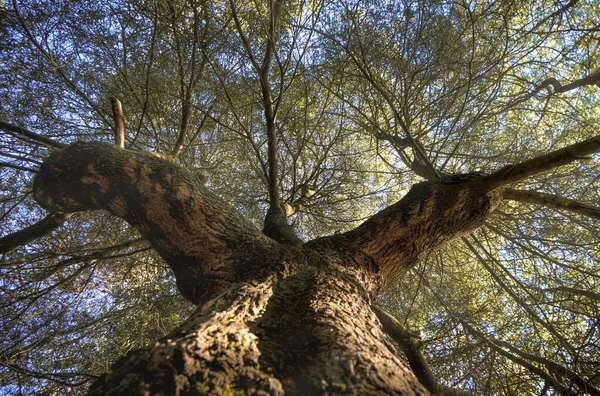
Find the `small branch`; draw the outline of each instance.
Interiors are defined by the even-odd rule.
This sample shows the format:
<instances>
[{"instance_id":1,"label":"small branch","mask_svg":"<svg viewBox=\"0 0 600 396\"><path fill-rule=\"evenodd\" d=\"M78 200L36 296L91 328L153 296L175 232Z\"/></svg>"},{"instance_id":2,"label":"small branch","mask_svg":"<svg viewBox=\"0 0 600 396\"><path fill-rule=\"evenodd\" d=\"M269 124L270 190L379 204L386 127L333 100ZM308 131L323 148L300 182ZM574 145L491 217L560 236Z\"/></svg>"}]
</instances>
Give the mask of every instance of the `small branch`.
<instances>
[{"instance_id":1,"label":"small branch","mask_svg":"<svg viewBox=\"0 0 600 396\"><path fill-rule=\"evenodd\" d=\"M327 33L321 30L314 30L324 37L330 40L345 51L366 81L377 91L388 105L393 114L395 120L406 136L407 141L412 149L415 157L419 163L428 169L428 173L434 175L433 179L440 179L441 175L428 157L423 147L412 134L404 120L394 101L395 96L378 82L365 60L362 46L359 39L358 44L360 48L360 58L351 48L349 43L344 43L333 35ZM346 99L328 87L319 80L322 85L331 92L360 113L363 113Z\"/></svg>"},{"instance_id":2,"label":"small branch","mask_svg":"<svg viewBox=\"0 0 600 396\"><path fill-rule=\"evenodd\" d=\"M535 31L536 30L543 24L550 19L552 19L558 16L566 11L570 8L577 4L580 0L570 0L569 2L559 9L549 15L545 17L536 24L531 30L531 31Z\"/></svg>"},{"instance_id":3,"label":"small branch","mask_svg":"<svg viewBox=\"0 0 600 396\"><path fill-rule=\"evenodd\" d=\"M568 164L577 160L586 159L586 156L600 151L600 135L598 135L586 140L529 160L516 164L507 166L483 178L488 183L490 189L494 189L500 187L525 179L533 175L543 172Z\"/></svg>"},{"instance_id":4,"label":"small branch","mask_svg":"<svg viewBox=\"0 0 600 396\"><path fill-rule=\"evenodd\" d=\"M251 48L250 44L243 31L241 23L238 17L237 10L235 6L234 0L229 0L229 2L231 9L232 16L235 23L236 29L242 42L243 46L246 51L249 58L255 70L260 74L261 68L258 63Z\"/></svg>"},{"instance_id":5,"label":"small branch","mask_svg":"<svg viewBox=\"0 0 600 396\"><path fill-rule=\"evenodd\" d=\"M442 178L438 171L428 157L423 147L411 133L408 126L394 102L395 95L379 83L366 61L366 59L361 41L358 38L358 43L362 61L358 60L347 44L342 46L350 56L359 70L374 89L379 93L390 108L394 116L395 121L398 123L405 134L407 140L413 150L414 156L424 167L428 168L427 172L433 175L433 180Z\"/></svg>"},{"instance_id":6,"label":"small branch","mask_svg":"<svg viewBox=\"0 0 600 396\"><path fill-rule=\"evenodd\" d=\"M482 332L478 331L464 319L462 315L451 309L436 291L432 288L427 279L423 279L424 283L440 305L459 323L470 333L487 344L491 348L507 359L519 365L528 370L533 374L536 375L545 380L546 384L551 386L563 395L574 395L575 393L565 386L551 375L545 370L535 365L523 358L507 351L495 342L496 340L492 339Z\"/></svg>"},{"instance_id":7,"label":"small branch","mask_svg":"<svg viewBox=\"0 0 600 396\"><path fill-rule=\"evenodd\" d=\"M499 346L507 349L511 352L524 359L542 364L548 372L552 373L557 378L565 377L578 385L580 389L591 395L600 395L600 390L592 385L588 379L584 378L569 368L560 364L542 357L524 351L514 346L508 342L496 339L488 335L484 335L471 327L470 330L487 338L492 342Z\"/></svg>"},{"instance_id":8,"label":"small branch","mask_svg":"<svg viewBox=\"0 0 600 396\"><path fill-rule=\"evenodd\" d=\"M36 171L35 169L10 163L6 162L0 162L0 168L4 167L6 168L10 168L22 171L30 172L35 173Z\"/></svg>"},{"instance_id":9,"label":"small branch","mask_svg":"<svg viewBox=\"0 0 600 396\"><path fill-rule=\"evenodd\" d=\"M22 246L34 240L46 235L63 224L71 215L70 213L51 213L43 219L36 223L19 231L0 238L0 254L4 254L17 247Z\"/></svg>"},{"instance_id":10,"label":"small branch","mask_svg":"<svg viewBox=\"0 0 600 396\"><path fill-rule=\"evenodd\" d=\"M494 349L499 350L498 348L507 348L511 353L515 354L520 358L539 363L543 365L549 373L552 373L557 378L565 377L578 385L586 394L595 395L600 395L600 390L595 387L586 379L582 377L569 368L548 359L529 353L518 348L508 342L497 339L476 329L467 322L462 322L463 326L470 332L482 340L487 342L496 346ZM557 383L555 387L559 390L562 385ZM506 356L504 352L502 354Z\"/></svg>"},{"instance_id":11,"label":"small branch","mask_svg":"<svg viewBox=\"0 0 600 396\"><path fill-rule=\"evenodd\" d=\"M187 135L188 126L189 108L186 110L182 109L182 125L178 139L175 146L170 155L174 160L178 159L183 152L185 139ZM204 113L201 120L199 124L196 128L196 133L191 137L190 141L194 141L197 136L200 132L209 118L210 109Z\"/></svg>"},{"instance_id":12,"label":"small branch","mask_svg":"<svg viewBox=\"0 0 600 396\"><path fill-rule=\"evenodd\" d=\"M531 320L545 328L551 334L573 355L577 355L574 348L563 335L556 330L552 324L547 321L535 311L529 303L524 299L522 295L516 292L492 267L488 262L470 242L466 237L461 237L461 239L467 247L501 289L505 291L513 300L517 304L524 310ZM488 252L475 236L471 234L471 237L480 249L484 251L488 259L497 265L501 267L500 263Z\"/></svg>"},{"instance_id":13,"label":"small branch","mask_svg":"<svg viewBox=\"0 0 600 396\"><path fill-rule=\"evenodd\" d=\"M596 219L600 219L600 208L596 207L574 200L559 197L551 194L541 193L536 191L522 190L506 189L503 194L504 198L511 200L542 205L555 209L568 211Z\"/></svg>"},{"instance_id":14,"label":"small branch","mask_svg":"<svg viewBox=\"0 0 600 396\"><path fill-rule=\"evenodd\" d=\"M520 365L544 380L561 394L568 395L575 395L575 392L572 391L552 376L545 370L540 368L521 357L507 351L500 346L496 341L485 334L477 330L467 322L461 319L460 322L469 332L488 344L490 347L501 355L513 362Z\"/></svg>"},{"instance_id":15,"label":"small branch","mask_svg":"<svg viewBox=\"0 0 600 396\"><path fill-rule=\"evenodd\" d=\"M8 369L32 378L40 378L49 381L71 388L79 387L89 382L89 379L85 379L75 382L69 381L70 378L86 377L93 379L99 378L96 375L84 373L55 373L47 371L34 371L17 364L9 363L0 360L0 365Z\"/></svg>"},{"instance_id":16,"label":"small branch","mask_svg":"<svg viewBox=\"0 0 600 396\"><path fill-rule=\"evenodd\" d=\"M410 331L395 318L378 306L373 306L373 310L382 324L384 332L398 344L402 349L407 359L412 370L421 384L428 390L434 394L449 396L466 396L470 394L459 389L451 388L439 383L436 379L422 352L422 344L418 335Z\"/></svg>"},{"instance_id":17,"label":"small branch","mask_svg":"<svg viewBox=\"0 0 600 396\"><path fill-rule=\"evenodd\" d=\"M186 94L185 102L182 106L182 111L180 128L177 140L172 151L171 150L170 156L176 159L180 156L183 150L185 141L188 131L188 126L190 115L190 106L189 102L191 98L189 94ZM202 120L203 124L206 117Z\"/></svg>"},{"instance_id":18,"label":"small branch","mask_svg":"<svg viewBox=\"0 0 600 396\"><path fill-rule=\"evenodd\" d=\"M114 122L114 127L115 145L120 148L124 148L125 132L124 120L122 106L120 101L115 97L111 97L110 100L113 114Z\"/></svg>"},{"instance_id":19,"label":"small branch","mask_svg":"<svg viewBox=\"0 0 600 396\"><path fill-rule=\"evenodd\" d=\"M600 302L600 293L596 293L592 291L588 290L579 289L566 286L560 286L556 287L542 289L538 289L539 291L544 292L561 292L573 294L580 296L586 297L586 298Z\"/></svg>"},{"instance_id":20,"label":"small branch","mask_svg":"<svg viewBox=\"0 0 600 396\"><path fill-rule=\"evenodd\" d=\"M67 145L56 141L28 130L28 129L4 122L0 121L0 129L1 129L9 133L10 135L26 142L29 142L29 140L33 140L46 146L60 149L67 147Z\"/></svg>"},{"instance_id":21,"label":"small branch","mask_svg":"<svg viewBox=\"0 0 600 396\"><path fill-rule=\"evenodd\" d=\"M402 349L408 360L410 366L419 381L426 389L435 394L438 390L438 384L424 356L421 351L422 345L420 339L417 335L412 333L397 320L379 307L373 305L373 310L382 324L384 332L398 344Z\"/></svg>"}]
</instances>

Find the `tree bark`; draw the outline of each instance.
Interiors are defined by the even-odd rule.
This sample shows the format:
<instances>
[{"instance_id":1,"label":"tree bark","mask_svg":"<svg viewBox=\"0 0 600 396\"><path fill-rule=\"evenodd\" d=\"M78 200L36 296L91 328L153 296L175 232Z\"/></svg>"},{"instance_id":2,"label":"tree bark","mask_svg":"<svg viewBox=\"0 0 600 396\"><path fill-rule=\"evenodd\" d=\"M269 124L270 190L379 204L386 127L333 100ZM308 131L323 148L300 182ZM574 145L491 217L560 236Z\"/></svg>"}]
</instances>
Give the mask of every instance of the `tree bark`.
<instances>
[{"instance_id":1,"label":"tree bark","mask_svg":"<svg viewBox=\"0 0 600 396\"><path fill-rule=\"evenodd\" d=\"M77 143L54 153L44 162L34 180L34 196L41 205L53 211L68 212L103 209L123 218L140 231L172 268L182 295L200 306L197 312L178 329L149 348L132 352L117 362L111 371L93 385L91 394L344 394L429 394L386 339L372 307L372 299L391 285L424 254L480 226L501 201L502 191L490 190L481 176L453 177L418 184L401 200L348 233L318 239L299 246L277 242L266 236L223 201L206 189L196 177L175 164L152 155L121 149L102 143Z\"/></svg>"},{"instance_id":2,"label":"tree bark","mask_svg":"<svg viewBox=\"0 0 600 396\"><path fill-rule=\"evenodd\" d=\"M263 271L262 258L267 254L275 254L279 248L278 244L258 231L256 227L223 201L206 189L199 178L171 162L149 153L120 149L106 143L75 143L68 148L51 154L41 167L34 180L34 196L40 205L52 211L63 212L72 212L103 209L127 221L140 232L166 261L175 273L178 287L184 297L197 304L210 299L223 288L244 278L247 271Z\"/></svg>"},{"instance_id":3,"label":"tree bark","mask_svg":"<svg viewBox=\"0 0 600 396\"><path fill-rule=\"evenodd\" d=\"M196 313L178 329L149 348L132 352L114 365L113 370L95 383L89 392L93 395L124 393L130 394L258 394L269 395L298 394L425 395L429 393L417 380L404 362L397 358L394 349L386 339L371 308L371 299L358 277L346 268L332 268L326 265L328 257L316 255L306 258L300 253L281 264L280 273L232 286L198 309Z\"/></svg>"}]
</instances>

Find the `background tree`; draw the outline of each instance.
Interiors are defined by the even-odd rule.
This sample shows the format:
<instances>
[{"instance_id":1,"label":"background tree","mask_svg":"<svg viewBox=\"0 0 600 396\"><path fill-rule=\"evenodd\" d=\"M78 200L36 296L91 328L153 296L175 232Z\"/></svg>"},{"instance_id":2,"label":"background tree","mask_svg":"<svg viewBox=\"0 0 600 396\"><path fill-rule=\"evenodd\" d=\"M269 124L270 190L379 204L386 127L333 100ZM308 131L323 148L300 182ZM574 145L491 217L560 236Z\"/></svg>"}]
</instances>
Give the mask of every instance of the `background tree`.
<instances>
[{"instance_id":1,"label":"background tree","mask_svg":"<svg viewBox=\"0 0 600 396\"><path fill-rule=\"evenodd\" d=\"M171 270L134 228L104 212L46 213L32 199L32 177L49 153L77 140L113 142L111 97L119 98L125 111L126 148L151 151L192 171L201 181L269 235L279 238L288 221L302 240L343 233L404 196L415 182L474 172L511 182L502 203L480 229L420 258L377 302L399 320L378 312L385 329L400 346L420 381L431 389L443 385L478 394L599 393L599 373L598 160L593 140L598 122L598 3L591 1L516 3L506 1L470 2L414 1L220 2L156 1L82 2L13 1L2 10L0 87L2 123L0 136L2 251L0 319L5 336L0 346L1 382L5 393L81 393L120 356L136 348L145 347L175 328L195 307L179 295ZM588 143L554 157L539 157L583 140ZM524 166L501 168L531 158L546 158L546 169L538 161Z\"/></svg>"}]
</instances>

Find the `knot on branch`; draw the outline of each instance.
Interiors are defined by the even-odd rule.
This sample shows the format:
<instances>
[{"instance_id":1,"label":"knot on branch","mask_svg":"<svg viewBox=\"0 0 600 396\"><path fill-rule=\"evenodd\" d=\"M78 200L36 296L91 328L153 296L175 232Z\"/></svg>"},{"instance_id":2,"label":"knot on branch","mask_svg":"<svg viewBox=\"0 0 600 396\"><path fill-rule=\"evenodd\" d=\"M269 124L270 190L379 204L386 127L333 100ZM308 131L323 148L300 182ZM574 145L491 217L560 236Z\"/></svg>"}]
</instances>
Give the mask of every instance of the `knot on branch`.
<instances>
[{"instance_id":1,"label":"knot on branch","mask_svg":"<svg viewBox=\"0 0 600 396\"><path fill-rule=\"evenodd\" d=\"M296 234L293 226L287 223L287 220L284 212L279 208L270 208L267 212L264 222L263 233L273 239L282 244L293 245L297 246L302 244L303 242Z\"/></svg>"}]
</instances>

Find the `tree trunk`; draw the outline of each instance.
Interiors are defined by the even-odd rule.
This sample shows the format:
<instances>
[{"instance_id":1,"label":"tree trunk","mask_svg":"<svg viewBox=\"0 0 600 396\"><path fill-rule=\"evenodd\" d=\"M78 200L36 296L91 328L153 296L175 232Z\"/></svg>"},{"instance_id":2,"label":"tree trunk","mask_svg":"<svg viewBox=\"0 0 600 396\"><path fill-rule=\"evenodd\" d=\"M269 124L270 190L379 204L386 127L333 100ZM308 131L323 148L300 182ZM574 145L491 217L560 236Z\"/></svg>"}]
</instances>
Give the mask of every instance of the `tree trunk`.
<instances>
[{"instance_id":1,"label":"tree trunk","mask_svg":"<svg viewBox=\"0 0 600 396\"><path fill-rule=\"evenodd\" d=\"M372 299L390 286L424 254L478 227L501 201L501 192L489 189L479 176L451 178L418 184L401 200L348 233L318 239L300 246L281 244L266 236L229 206L205 188L199 179L176 165L147 153L134 152L99 143L76 143L65 149L55 152L45 161L34 181L34 195L42 206L58 212L104 209L126 220L140 232L164 258L174 272L179 289L186 298L199 305L197 312L176 330L147 349L131 352L91 387L93 394L429 394L386 339L372 307Z\"/></svg>"},{"instance_id":2,"label":"tree trunk","mask_svg":"<svg viewBox=\"0 0 600 396\"><path fill-rule=\"evenodd\" d=\"M291 250L283 257L266 259L276 261L277 273L231 286L198 309L196 313L179 328L148 349L131 352L115 364L111 372L96 382L91 389L91 394L215 394L300 395L323 394L391 394L430 394L417 380L404 361L399 360L393 347L385 338L380 325L371 309L371 299L359 271L351 271L339 264L331 266L332 258L321 254L309 254L301 249Z\"/></svg>"}]
</instances>

